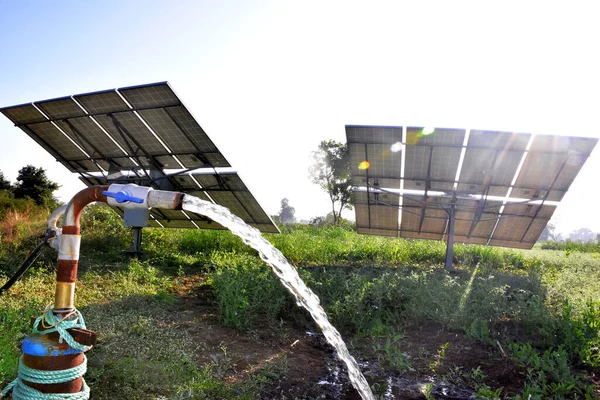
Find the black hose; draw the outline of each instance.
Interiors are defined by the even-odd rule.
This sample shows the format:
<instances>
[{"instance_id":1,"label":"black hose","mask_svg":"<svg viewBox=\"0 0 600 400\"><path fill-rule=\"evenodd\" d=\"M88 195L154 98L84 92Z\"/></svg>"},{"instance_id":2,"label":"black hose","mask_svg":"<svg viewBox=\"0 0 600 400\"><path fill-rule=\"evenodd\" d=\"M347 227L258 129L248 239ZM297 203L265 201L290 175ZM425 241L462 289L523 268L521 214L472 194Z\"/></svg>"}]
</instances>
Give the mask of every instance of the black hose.
<instances>
[{"instance_id":1,"label":"black hose","mask_svg":"<svg viewBox=\"0 0 600 400\"><path fill-rule=\"evenodd\" d=\"M41 250L46 243L46 239L45 239L37 245L31 252L24 261L19 269L0 289L0 295L1 295L16 283L25 273L31 266L39 256L41 254Z\"/></svg>"}]
</instances>

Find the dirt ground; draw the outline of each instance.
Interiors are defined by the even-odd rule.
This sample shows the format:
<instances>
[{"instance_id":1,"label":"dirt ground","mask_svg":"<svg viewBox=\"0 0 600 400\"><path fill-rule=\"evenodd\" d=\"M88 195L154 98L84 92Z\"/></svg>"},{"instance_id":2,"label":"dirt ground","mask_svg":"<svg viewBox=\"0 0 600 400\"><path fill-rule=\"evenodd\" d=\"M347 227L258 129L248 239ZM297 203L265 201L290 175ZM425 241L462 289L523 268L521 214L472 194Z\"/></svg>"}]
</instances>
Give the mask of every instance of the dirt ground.
<instances>
[{"instance_id":1,"label":"dirt ground","mask_svg":"<svg viewBox=\"0 0 600 400\"><path fill-rule=\"evenodd\" d=\"M231 383L246 380L249 374L272 365L278 365L282 374L263 392L266 399L296 398L341 399L361 399L351 385L344 366L319 332L300 329L290 321L279 329L266 328L247 333L221 325L215 316L216 309L207 286L196 286L184 291L173 309L171 324L187 331L195 345L194 354L199 365L215 364L217 373ZM450 330L438 324L427 323L404 327L399 331L401 337L394 347L406 361L408 368L389 367L386 363L384 338L354 338L349 345L350 351L357 360L371 387L379 398L396 399L424 399L425 385L429 384L430 393L437 399L470 399L474 391L474 385L486 385L493 389L502 388L502 395L516 395L523 389L523 376L520 368L508 360L499 346L476 341L468 337L461 331ZM384 353L384 357L377 357L376 353Z\"/></svg>"}]
</instances>

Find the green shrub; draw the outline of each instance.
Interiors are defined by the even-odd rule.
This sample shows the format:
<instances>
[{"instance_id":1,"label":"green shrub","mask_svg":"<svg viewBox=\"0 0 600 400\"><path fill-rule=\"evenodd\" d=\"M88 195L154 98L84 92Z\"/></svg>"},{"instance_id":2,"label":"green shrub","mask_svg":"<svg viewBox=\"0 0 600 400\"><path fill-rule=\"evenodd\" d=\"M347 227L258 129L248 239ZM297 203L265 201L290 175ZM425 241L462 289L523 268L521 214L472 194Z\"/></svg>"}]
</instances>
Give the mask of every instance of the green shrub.
<instances>
[{"instance_id":1,"label":"green shrub","mask_svg":"<svg viewBox=\"0 0 600 400\"><path fill-rule=\"evenodd\" d=\"M244 258L236 260L236 265L231 265L227 268L219 269L211 275L212 284L216 297L222 321L226 324L240 329L247 330L264 323L273 324L277 322L286 302L286 292L272 272L262 262Z\"/></svg>"}]
</instances>

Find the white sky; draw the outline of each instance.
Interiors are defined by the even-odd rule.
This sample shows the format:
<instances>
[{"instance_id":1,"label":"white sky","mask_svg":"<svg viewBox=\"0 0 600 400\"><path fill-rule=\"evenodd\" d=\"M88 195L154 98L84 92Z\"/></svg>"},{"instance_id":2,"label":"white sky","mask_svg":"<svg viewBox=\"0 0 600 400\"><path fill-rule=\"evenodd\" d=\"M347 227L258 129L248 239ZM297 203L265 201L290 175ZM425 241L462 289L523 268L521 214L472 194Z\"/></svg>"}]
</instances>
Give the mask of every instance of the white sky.
<instances>
[{"instance_id":1,"label":"white sky","mask_svg":"<svg viewBox=\"0 0 600 400\"><path fill-rule=\"evenodd\" d=\"M301 220L329 212L328 196L308 179L310 154L324 138L345 141L344 124L429 126L471 128L600 137L597 120L600 88L600 59L596 50L600 32L595 3L513 2L464 2L232 1L26 2L0 2L0 107L73 94L167 80L270 215L278 212L281 199L287 197ZM0 169L13 181L21 167L31 164L45 168L50 178L63 186L57 193L64 202L84 186L78 179L5 118L0 118ZM595 150L554 215L560 231L566 232L585 226L600 233L599 184L600 150Z\"/></svg>"}]
</instances>

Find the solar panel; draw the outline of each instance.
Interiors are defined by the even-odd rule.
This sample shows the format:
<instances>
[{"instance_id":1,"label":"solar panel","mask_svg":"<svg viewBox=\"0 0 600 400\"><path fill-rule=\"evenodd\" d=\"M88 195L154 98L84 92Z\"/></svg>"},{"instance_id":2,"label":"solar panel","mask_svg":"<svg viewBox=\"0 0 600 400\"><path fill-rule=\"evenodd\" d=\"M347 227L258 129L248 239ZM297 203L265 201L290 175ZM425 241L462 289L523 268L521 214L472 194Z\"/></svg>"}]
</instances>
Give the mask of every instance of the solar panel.
<instances>
[{"instance_id":1,"label":"solar panel","mask_svg":"<svg viewBox=\"0 0 600 400\"><path fill-rule=\"evenodd\" d=\"M531 248L534 244L596 144L599 139L540 135L532 135L528 133L439 128L431 131L422 127L345 126L351 157L351 169L358 232L425 239L441 239L448 236L450 214L454 220L453 236L459 242L526 248ZM382 203L375 197L389 190L395 191L397 202Z\"/></svg>"},{"instance_id":2,"label":"solar panel","mask_svg":"<svg viewBox=\"0 0 600 400\"><path fill-rule=\"evenodd\" d=\"M163 82L82 94L3 108L1 112L49 152L70 171L81 174L80 178L87 186L114 183L133 183L152 186L157 189L182 191L225 206L250 224L265 232L278 232L277 228L236 173L229 171L221 172L217 169L232 167L167 83ZM200 215L178 211L152 210L150 226L220 229L224 228ZM175 175L169 170L178 170Z\"/></svg>"}]
</instances>

